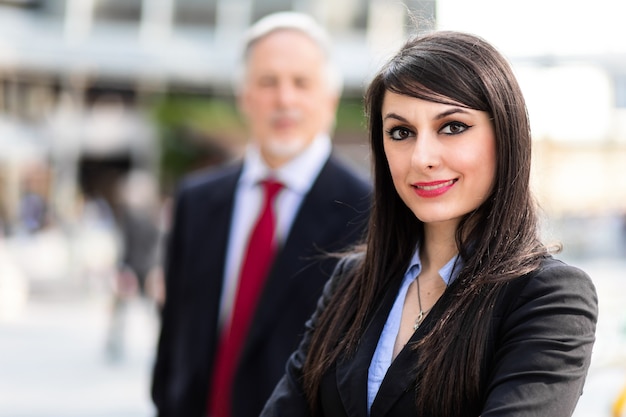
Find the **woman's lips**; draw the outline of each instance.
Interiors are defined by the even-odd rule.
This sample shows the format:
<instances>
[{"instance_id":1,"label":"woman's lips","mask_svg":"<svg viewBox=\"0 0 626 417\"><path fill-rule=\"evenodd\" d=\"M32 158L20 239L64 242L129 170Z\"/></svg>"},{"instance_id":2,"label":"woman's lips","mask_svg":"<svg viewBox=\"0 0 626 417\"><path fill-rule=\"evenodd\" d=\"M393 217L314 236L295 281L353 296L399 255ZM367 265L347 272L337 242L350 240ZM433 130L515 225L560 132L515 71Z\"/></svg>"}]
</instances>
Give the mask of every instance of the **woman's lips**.
<instances>
[{"instance_id":1,"label":"woman's lips","mask_svg":"<svg viewBox=\"0 0 626 417\"><path fill-rule=\"evenodd\" d=\"M445 193L454 186L457 180L455 179L446 180L429 182L421 182L412 184L416 194L421 197L430 198L437 197Z\"/></svg>"}]
</instances>

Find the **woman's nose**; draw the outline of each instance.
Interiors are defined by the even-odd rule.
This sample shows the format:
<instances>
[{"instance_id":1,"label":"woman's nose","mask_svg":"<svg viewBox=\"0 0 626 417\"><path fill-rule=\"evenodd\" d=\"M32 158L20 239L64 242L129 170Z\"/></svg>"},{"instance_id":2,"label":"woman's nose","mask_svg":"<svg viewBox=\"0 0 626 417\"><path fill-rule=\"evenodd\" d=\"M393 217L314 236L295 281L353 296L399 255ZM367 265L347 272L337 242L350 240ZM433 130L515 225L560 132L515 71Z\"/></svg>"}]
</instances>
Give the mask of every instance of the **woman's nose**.
<instances>
[{"instance_id":1,"label":"woman's nose","mask_svg":"<svg viewBox=\"0 0 626 417\"><path fill-rule=\"evenodd\" d=\"M433 134L418 134L418 135L414 143L413 151L411 157L411 161L413 168L420 170L428 170L437 167L440 163L440 151L438 141L433 136Z\"/></svg>"}]
</instances>

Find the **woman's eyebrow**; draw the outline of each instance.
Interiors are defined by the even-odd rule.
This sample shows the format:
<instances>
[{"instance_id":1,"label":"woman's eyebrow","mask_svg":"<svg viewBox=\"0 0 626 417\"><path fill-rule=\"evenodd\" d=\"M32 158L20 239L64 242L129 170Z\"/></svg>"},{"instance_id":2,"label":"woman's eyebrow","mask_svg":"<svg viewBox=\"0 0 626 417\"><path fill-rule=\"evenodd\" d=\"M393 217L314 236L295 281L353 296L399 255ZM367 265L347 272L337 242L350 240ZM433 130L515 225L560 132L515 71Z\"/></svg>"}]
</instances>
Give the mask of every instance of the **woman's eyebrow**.
<instances>
[{"instance_id":1,"label":"woman's eyebrow","mask_svg":"<svg viewBox=\"0 0 626 417\"><path fill-rule=\"evenodd\" d=\"M409 121L402 116L392 112L391 113L387 113L383 118L383 120L391 119L395 119L402 122L406 123Z\"/></svg>"},{"instance_id":2,"label":"woman's eyebrow","mask_svg":"<svg viewBox=\"0 0 626 417\"><path fill-rule=\"evenodd\" d=\"M436 115L434 119L439 120L454 114L460 113L465 114L470 114L469 110L459 107L455 107L450 109L449 109ZM402 116L393 112L391 112L386 114L383 118L383 120L391 119L395 119L408 124L408 120Z\"/></svg>"},{"instance_id":3,"label":"woman's eyebrow","mask_svg":"<svg viewBox=\"0 0 626 417\"><path fill-rule=\"evenodd\" d=\"M439 120L454 114L460 113L465 114L471 114L468 110L461 107L455 107L438 114L434 119Z\"/></svg>"}]
</instances>

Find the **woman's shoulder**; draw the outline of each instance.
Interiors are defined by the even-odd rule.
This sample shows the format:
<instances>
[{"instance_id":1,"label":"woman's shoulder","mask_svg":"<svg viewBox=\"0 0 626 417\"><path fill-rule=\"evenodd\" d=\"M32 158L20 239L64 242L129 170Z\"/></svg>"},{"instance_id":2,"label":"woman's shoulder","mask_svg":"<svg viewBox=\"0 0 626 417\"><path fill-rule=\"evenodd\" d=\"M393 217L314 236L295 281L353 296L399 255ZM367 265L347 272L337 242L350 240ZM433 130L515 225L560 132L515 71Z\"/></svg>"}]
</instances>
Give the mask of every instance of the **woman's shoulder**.
<instances>
[{"instance_id":1,"label":"woman's shoulder","mask_svg":"<svg viewBox=\"0 0 626 417\"><path fill-rule=\"evenodd\" d=\"M336 264L334 270L326 284L324 290L324 296L331 296L337 289L348 277L353 276L353 272L359 267L363 261L365 255L363 250L357 248L352 251L343 254L337 255L339 259Z\"/></svg>"},{"instance_id":2,"label":"woman's shoulder","mask_svg":"<svg viewBox=\"0 0 626 417\"><path fill-rule=\"evenodd\" d=\"M591 277L584 271L578 267L574 266L552 256L546 256L541 261L540 265L533 273L529 274L528 281L530 283L550 285L562 285L570 287L574 286L593 287L593 283Z\"/></svg>"},{"instance_id":3,"label":"woman's shoulder","mask_svg":"<svg viewBox=\"0 0 626 417\"><path fill-rule=\"evenodd\" d=\"M533 271L514 280L507 285L504 292L505 305L518 306L530 300L541 300L552 303L568 303L585 304L591 309L597 309L597 296L595 287L591 278L585 271L552 256L546 256L541 261L538 267Z\"/></svg>"},{"instance_id":4,"label":"woman's shoulder","mask_svg":"<svg viewBox=\"0 0 626 417\"><path fill-rule=\"evenodd\" d=\"M339 259L336 265L333 275L344 275L348 272L353 270L364 261L365 251L358 248L350 252L340 255Z\"/></svg>"}]
</instances>

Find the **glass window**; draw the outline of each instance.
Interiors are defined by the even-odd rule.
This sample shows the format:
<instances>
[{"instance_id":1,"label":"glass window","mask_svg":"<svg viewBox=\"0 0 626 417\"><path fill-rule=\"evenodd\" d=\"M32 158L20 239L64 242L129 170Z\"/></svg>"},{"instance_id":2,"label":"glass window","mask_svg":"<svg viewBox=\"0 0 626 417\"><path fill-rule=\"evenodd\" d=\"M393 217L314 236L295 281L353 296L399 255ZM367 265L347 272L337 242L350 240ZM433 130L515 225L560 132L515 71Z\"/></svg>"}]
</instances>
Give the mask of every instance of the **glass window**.
<instances>
[{"instance_id":1,"label":"glass window","mask_svg":"<svg viewBox=\"0 0 626 417\"><path fill-rule=\"evenodd\" d=\"M252 12L251 16L252 22L254 22L266 15L272 13L282 11L288 11L293 10L293 0L254 0L252 6Z\"/></svg>"},{"instance_id":2,"label":"glass window","mask_svg":"<svg viewBox=\"0 0 626 417\"><path fill-rule=\"evenodd\" d=\"M368 0L357 0L352 2L351 18L350 23L350 28L353 29L364 30L367 28L368 18Z\"/></svg>"},{"instance_id":3,"label":"glass window","mask_svg":"<svg viewBox=\"0 0 626 417\"><path fill-rule=\"evenodd\" d=\"M216 26L216 14L217 0L177 0L175 3L175 23L178 25L196 25L210 27Z\"/></svg>"},{"instance_id":4,"label":"glass window","mask_svg":"<svg viewBox=\"0 0 626 417\"><path fill-rule=\"evenodd\" d=\"M137 22L141 19L142 0L96 0L94 10L94 20L122 21L131 22Z\"/></svg>"},{"instance_id":5,"label":"glass window","mask_svg":"<svg viewBox=\"0 0 626 417\"><path fill-rule=\"evenodd\" d=\"M0 6L10 6L24 8L40 8L42 5L42 0L0 0Z\"/></svg>"}]
</instances>

